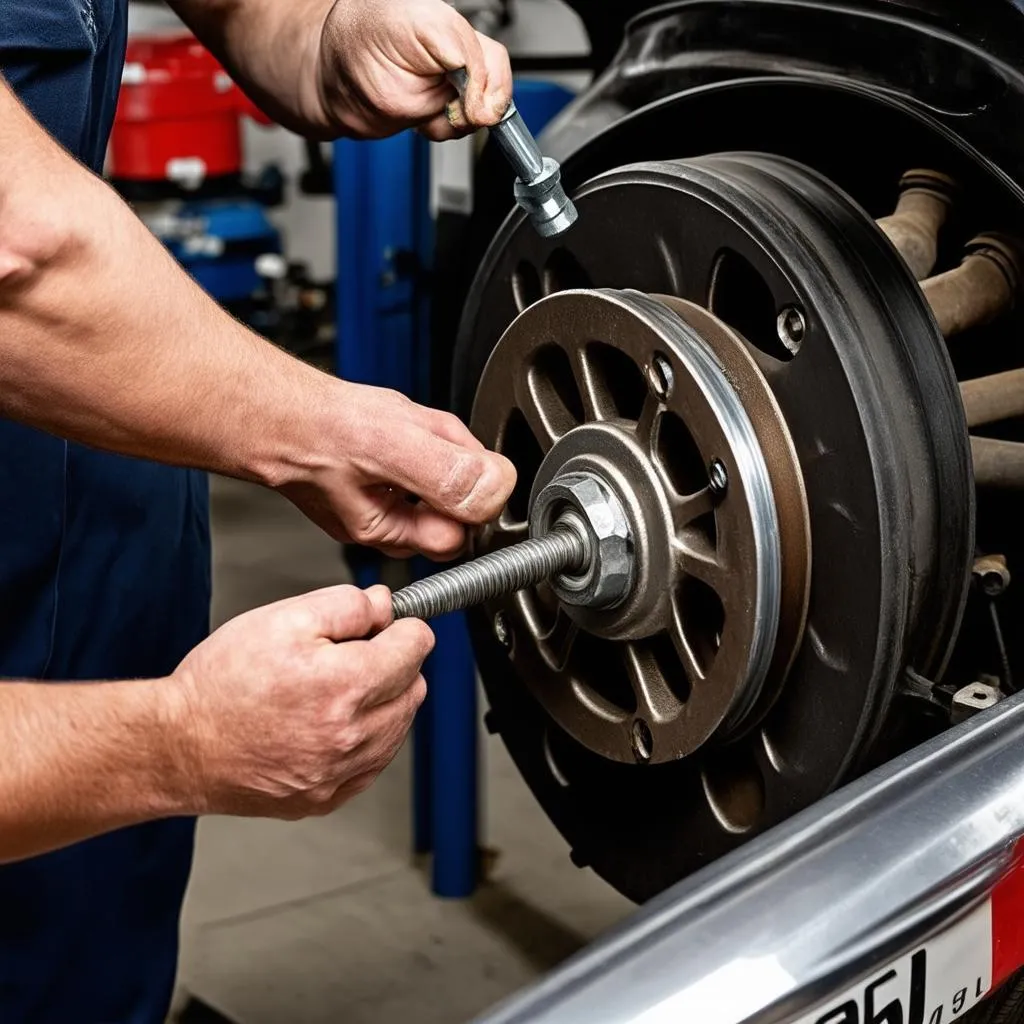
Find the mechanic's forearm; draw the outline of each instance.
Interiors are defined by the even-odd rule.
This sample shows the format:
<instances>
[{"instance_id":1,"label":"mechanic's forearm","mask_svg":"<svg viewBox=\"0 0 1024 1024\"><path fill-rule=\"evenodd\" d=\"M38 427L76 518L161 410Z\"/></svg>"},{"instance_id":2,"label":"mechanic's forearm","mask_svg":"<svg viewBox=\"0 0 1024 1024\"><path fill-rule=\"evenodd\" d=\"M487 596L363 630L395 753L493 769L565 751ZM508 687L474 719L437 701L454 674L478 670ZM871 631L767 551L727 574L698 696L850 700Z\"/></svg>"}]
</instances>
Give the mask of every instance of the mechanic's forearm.
<instances>
[{"instance_id":1,"label":"mechanic's forearm","mask_svg":"<svg viewBox=\"0 0 1024 1024\"><path fill-rule=\"evenodd\" d=\"M289 479L287 466L300 465L331 399L336 410L338 382L265 342L225 313L187 277L162 246L107 185L71 159L31 119L0 79L0 414L93 446L176 464L189 465L272 484Z\"/></svg>"},{"instance_id":2,"label":"mechanic's forearm","mask_svg":"<svg viewBox=\"0 0 1024 1024\"><path fill-rule=\"evenodd\" d=\"M322 26L335 0L170 0L171 6L204 44L213 52L252 99L279 123L309 137L337 135L337 126L329 126L317 87L319 77L316 72Z\"/></svg>"},{"instance_id":3,"label":"mechanic's forearm","mask_svg":"<svg viewBox=\"0 0 1024 1024\"><path fill-rule=\"evenodd\" d=\"M180 697L169 679L131 682L67 684L0 682L0 863L31 856L123 826L158 818L198 812L185 779L184 751L174 745L182 742L185 708L174 703Z\"/></svg>"}]
</instances>

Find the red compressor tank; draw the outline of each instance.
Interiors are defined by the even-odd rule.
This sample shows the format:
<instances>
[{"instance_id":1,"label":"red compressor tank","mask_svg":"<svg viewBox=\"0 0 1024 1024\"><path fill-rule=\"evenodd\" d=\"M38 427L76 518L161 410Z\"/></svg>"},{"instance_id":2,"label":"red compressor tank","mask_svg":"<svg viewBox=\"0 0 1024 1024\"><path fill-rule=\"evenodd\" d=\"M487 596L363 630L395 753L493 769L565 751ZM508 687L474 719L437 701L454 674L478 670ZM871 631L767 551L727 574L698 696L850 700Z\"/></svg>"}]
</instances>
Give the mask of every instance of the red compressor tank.
<instances>
[{"instance_id":1,"label":"red compressor tank","mask_svg":"<svg viewBox=\"0 0 1024 1024\"><path fill-rule=\"evenodd\" d=\"M237 87L217 60L190 32L181 32L134 36L129 39L119 101L112 133L108 173L116 180L141 183L172 182L186 189L197 188L205 179L239 174L242 168L241 119L245 115L263 124L272 123Z\"/></svg>"}]
</instances>

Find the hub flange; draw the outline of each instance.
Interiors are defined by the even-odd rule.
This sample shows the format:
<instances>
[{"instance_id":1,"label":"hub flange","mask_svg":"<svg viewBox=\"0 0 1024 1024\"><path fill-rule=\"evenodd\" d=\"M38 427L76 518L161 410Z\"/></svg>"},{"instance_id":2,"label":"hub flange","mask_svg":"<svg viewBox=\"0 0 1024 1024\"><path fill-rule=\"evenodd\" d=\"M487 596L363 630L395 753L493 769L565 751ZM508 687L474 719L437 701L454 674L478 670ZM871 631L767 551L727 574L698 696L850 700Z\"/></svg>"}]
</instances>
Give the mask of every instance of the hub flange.
<instances>
[{"instance_id":1,"label":"hub flange","mask_svg":"<svg viewBox=\"0 0 1024 1024\"><path fill-rule=\"evenodd\" d=\"M545 454L530 489L530 532L540 536L560 506L561 480L581 477L600 482L627 518L635 582L610 602L581 580L577 593L562 584L526 592L488 608L511 625L516 640L511 656L517 669L558 723L588 748L617 761L669 762L696 750L714 734L735 732L758 705L775 656L780 622L799 621L806 601L806 576L787 589L790 606L782 616L781 533L773 486L758 434L722 362L702 336L664 303L639 293L579 290L560 293L533 305L507 330L484 371L471 424L480 439L501 449L509 442L509 424L524 422ZM481 552L519 538L524 526L507 516L481 538ZM780 419L760 432L776 453L793 451ZM781 665L789 663L797 636L787 628ZM745 385L754 390L757 367L748 360ZM634 742L638 729L647 739L641 746ZM800 480L793 455L790 472ZM806 570L806 556L794 568Z\"/></svg>"}]
</instances>

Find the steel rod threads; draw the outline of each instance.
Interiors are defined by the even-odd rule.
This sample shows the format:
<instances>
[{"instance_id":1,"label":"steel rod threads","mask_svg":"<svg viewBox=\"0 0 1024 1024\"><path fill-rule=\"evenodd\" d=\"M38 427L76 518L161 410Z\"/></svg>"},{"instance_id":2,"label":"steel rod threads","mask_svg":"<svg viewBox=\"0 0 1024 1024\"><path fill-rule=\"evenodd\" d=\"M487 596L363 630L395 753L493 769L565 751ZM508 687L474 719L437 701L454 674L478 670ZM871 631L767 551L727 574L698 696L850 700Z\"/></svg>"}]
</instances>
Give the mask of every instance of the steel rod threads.
<instances>
[{"instance_id":1,"label":"steel rod threads","mask_svg":"<svg viewBox=\"0 0 1024 1024\"><path fill-rule=\"evenodd\" d=\"M589 559L589 547L584 537L571 527L558 526L545 537L526 540L417 581L392 594L393 618L413 617L427 619L472 606L501 595L513 593L538 583L562 571L583 569Z\"/></svg>"}]
</instances>

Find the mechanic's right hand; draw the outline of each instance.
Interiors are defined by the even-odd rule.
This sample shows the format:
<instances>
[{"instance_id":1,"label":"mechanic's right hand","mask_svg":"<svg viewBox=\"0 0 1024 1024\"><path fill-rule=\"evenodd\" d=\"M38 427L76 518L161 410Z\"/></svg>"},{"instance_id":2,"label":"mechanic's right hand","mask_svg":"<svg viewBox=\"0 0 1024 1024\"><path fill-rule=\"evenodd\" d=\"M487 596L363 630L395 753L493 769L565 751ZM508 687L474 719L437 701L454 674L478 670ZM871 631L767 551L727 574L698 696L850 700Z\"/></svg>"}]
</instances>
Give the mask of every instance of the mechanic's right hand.
<instances>
[{"instance_id":1,"label":"mechanic's right hand","mask_svg":"<svg viewBox=\"0 0 1024 1024\"><path fill-rule=\"evenodd\" d=\"M370 785L398 751L427 690L419 669L434 643L427 624L411 618L392 623L389 590L379 586L366 591L340 585L250 611L225 624L189 654L170 678L180 743L177 753L196 812L294 819L329 812Z\"/></svg>"}]
</instances>

